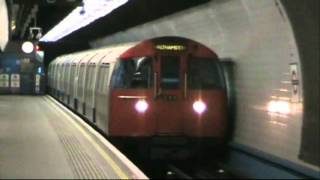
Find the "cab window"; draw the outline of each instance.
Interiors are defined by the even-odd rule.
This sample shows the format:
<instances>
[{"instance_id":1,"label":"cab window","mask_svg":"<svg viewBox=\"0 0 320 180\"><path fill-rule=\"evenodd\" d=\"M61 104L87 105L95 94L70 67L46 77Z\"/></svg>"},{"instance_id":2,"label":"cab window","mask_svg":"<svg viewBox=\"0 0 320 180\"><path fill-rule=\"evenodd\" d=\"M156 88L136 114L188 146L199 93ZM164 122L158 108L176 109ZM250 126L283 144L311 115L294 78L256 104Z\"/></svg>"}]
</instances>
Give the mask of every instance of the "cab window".
<instances>
[{"instance_id":1,"label":"cab window","mask_svg":"<svg viewBox=\"0 0 320 180\"><path fill-rule=\"evenodd\" d=\"M124 60L119 60L117 64L116 65L114 73L112 80L112 87L115 88L123 89L127 89L152 88L153 86L153 58L149 57L137 57L133 58Z\"/></svg>"},{"instance_id":2,"label":"cab window","mask_svg":"<svg viewBox=\"0 0 320 180\"><path fill-rule=\"evenodd\" d=\"M189 59L188 60L188 88L193 89L208 89L223 88L224 86L222 78L222 74L218 61L216 61L212 59L198 58L194 57Z\"/></svg>"}]
</instances>

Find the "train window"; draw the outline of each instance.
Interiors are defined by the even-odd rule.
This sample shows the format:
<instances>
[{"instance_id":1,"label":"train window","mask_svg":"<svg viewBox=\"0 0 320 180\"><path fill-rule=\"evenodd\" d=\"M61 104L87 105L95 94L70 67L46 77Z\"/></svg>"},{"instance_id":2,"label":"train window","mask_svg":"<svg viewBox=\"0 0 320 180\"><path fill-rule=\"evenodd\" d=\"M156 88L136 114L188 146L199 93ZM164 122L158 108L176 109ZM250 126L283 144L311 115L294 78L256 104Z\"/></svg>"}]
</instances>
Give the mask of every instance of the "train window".
<instances>
[{"instance_id":1,"label":"train window","mask_svg":"<svg viewBox=\"0 0 320 180\"><path fill-rule=\"evenodd\" d=\"M109 67L107 66L106 65L103 69L103 78L104 76L103 81L102 92L107 92L108 87L109 73Z\"/></svg>"},{"instance_id":2,"label":"train window","mask_svg":"<svg viewBox=\"0 0 320 180\"><path fill-rule=\"evenodd\" d=\"M78 80L78 91L77 93L78 97L82 98L83 96L83 90L85 83L84 85L85 81L84 82L85 78L84 80L85 76L85 65L81 64L80 66Z\"/></svg>"},{"instance_id":3,"label":"train window","mask_svg":"<svg viewBox=\"0 0 320 180\"><path fill-rule=\"evenodd\" d=\"M132 59L124 60L120 60L116 66L115 72L112 80L113 84L112 87L115 88L126 88L124 89L133 88L135 89L140 88L149 88L153 87L153 59L150 57L137 57Z\"/></svg>"},{"instance_id":4,"label":"train window","mask_svg":"<svg viewBox=\"0 0 320 180\"><path fill-rule=\"evenodd\" d=\"M176 56L162 56L161 61L161 87L165 89L175 89L179 88L180 82L180 57Z\"/></svg>"},{"instance_id":5,"label":"train window","mask_svg":"<svg viewBox=\"0 0 320 180\"><path fill-rule=\"evenodd\" d=\"M61 90L65 91L64 90L64 85L65 79L64 81L65 73L64 75L65 69L65 64L62 64L61 67L60 82L59 80Z\"/></svg>"},{"instance_id":6,"label":"train window","mask_svg":"<svg viewBox=\"0 0 320 180\"><path fill-rule=\"evenodd\" d=\"M57 63L55 71L56 72L55 79L55 84L57 89L59 88L58 84L59 85L58 81L59 83L59 77L60 71L59 73L60 67L59 63L58 65Z\"/></svg>"},{"instance_id":7,"label":"train window","mask_svg":"<svg viewBox=\"0 0 320 180\"><path fill-rule=\"evenodd\" d=\"M109 72L109 65L101 65L100 68L98 77L99 79L98 83L98 87L97 87L99 92L104 94L106 93L108 88Z\"/></svg>"},{"instance_id":8,"label":"train window","mask_svg":"<svg viewBox=\"0 0 320 180\"><path fill-rule=\"evenodd\" d=\"M76 66L71 65L70 70L70 95L72 95L73 97L74 91L74 82L75 76Z\"/></svg>"},{"instance_id":9,"label":"train window","mask_svg":"<svg viewBox=\"0 0 320 180\"><path fill-rule=\"evenodd\" d=\"M65 68L65 90L68 95L70 91L70 66L72 65L68 64L67 64Z\"/></svg>"},{"instance_id":10,"label":"train window","mask_svg":"<svg viewBox=\"0 0 320 180\"><path fill-rule=\"evenodd\" d=\"M193 89L206 89L223 88L223 83L221 73L220 71L218 62L215 61L211 59L196 58L192 58L188 60L188 88Z\"/></svg>"},{"instance_id":11,"label":"train window","mask_svg":"<svg viewBox=\"0 0 320 180\"><path fill-rule=\"evenodd\" d=\"M63 74L62 78L63 76L63 81L62 81L65 93L66 91L66 89L67 85L66 87L67 79L67 64L64 65L63 73L62 71Z\"/></svg>"},{"instance_id":12,"label":"train window","mask_svg":"<svg viewBox=\"0 0 320 180\"><path fill-rule=\"evenodd\" d=\"M87 78L86 80L87 84L86 82L87 87L89 90L93 90L94 89L94 85L95 71L96 66L95 65L91 65L88 67Z\"/></svg>"}]
</instances>

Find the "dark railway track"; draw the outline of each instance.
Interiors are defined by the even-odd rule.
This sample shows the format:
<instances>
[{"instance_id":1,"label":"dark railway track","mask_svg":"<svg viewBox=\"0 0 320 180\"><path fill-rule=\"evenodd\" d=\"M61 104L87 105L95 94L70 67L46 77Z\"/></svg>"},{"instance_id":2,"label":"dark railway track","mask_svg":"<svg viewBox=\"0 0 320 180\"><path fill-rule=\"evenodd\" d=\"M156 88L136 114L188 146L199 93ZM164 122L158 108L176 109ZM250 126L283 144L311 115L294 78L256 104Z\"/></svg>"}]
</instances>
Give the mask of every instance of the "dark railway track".
<instances>
[{"instance_id":1,"label":"dark railway track","mask_svg":"<svg viewBox=\"0 0 320 180\"><path fill-rule=\"evenodd\" d=\"M228 170L224 168L226 168L223 163L225 161L227 149L210 148L202 149L202 151L195 151L191 153L187 157L183 156L175 151L168 151L164 156L156 156L160 154L154 153L150 153L153 151L138 151L142 149L146 150L146 147L140 148L136 148L129 146L119 149L151 179L226 179L235 178L238 176L233 174Z\"/></svg>"},{"instance_id":2,"label":"dark railway track","mask_svg":"<svg viewBox=\"0 0 320 180\"><path fill-rule=\"evenodd\" d=\"M168 165L166 174L165 179L211 179L224 179L229 178L227 179L234 178L235 176L221 168L217 167L210 169L209 169L206 167L198 167L194 169L190 168L185 169L184 167L180 168L180 166L172 165Z\"/></svg>"},{"instance_id":3,"label":"dark railway track","mask_svg":"<svg viewBox=\"0 0 320 180\"><path fill-rule=\"evenodd\" d=\"M158 160L133 161L149 178L154 179L229 179L237 177L233 174L225 169L217 162L208 160L197 161L193 159L188 159L177 161L173 161L161 159L156 159Z\"/></svg>"}]
</instances>

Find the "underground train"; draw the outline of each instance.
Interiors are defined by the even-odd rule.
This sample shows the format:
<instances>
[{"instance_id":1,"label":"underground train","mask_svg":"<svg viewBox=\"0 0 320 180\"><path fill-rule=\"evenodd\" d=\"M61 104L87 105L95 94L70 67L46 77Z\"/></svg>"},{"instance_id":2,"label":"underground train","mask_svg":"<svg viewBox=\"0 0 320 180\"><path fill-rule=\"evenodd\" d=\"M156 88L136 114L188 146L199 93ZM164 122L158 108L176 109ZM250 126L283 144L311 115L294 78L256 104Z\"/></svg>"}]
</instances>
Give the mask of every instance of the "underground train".
<instances>
[{"instance_id":1,"label":"underground train","mask_svg":"<svg viewBox=\"0 0 320 180\"><path fill-rule=\"evenodd\" d=\"M203 45L192 40L178 37L160 37L140 42L129 43L60 56L49 64L48 75L49 87L51 95L82 116L92 125L99 129L107 137L127 139L168 139L180 138L189 140L193 142L202 141L219 142L225 139L227 123L227 104L226 81L221 63L216 53Z\"/></svg>"}]
</instances>

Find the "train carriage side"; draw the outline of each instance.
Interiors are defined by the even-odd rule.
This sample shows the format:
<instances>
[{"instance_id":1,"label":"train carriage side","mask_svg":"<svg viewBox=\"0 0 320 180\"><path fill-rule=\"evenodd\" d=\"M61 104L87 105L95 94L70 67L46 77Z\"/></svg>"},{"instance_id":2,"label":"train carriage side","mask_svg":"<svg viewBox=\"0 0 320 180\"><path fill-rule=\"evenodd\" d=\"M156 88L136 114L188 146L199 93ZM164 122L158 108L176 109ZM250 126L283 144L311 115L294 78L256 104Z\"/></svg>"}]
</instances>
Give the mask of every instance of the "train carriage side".
<instances>
[{"instance_id":1,"label":"train carriage side","mask_svg":"<svg viewBox=\"0 0 320 180\"><path fill-rule=\"evenodd\" d=\"M52 96L54 96L55 92L54 84L55 68L55 64L57 59L54 60L54 61L50 63L51 69L50 67L50 72L48 72L49 77L50 75L49 80L49 91Z\"/></svg>"},{"instance_id":2,"label":"train carriage side","mask_svg":"<svg viewBox=\"0 0 320 180\"><path fill-rule=\"evenodd\" d=\"M70 69L72 61L73 56L72 55L68 55L67 57L66 55L66 60L64 62L64 69L62 73L63 73L63 81L62 79L63 87L63 95L62 99L61 99L64 104L68 105L70 100L69 98L70 94Z\"/></svg>"},{"instance_id":3,"label":"train carriage side","mask_svg":"<svg viewBox=\"0 0 320 180\"><path fill-rule=\"evenodd\" d=\"M73 54L73 57L71 63L69 75L69 100L70 98L68 105L70 108L76 111L77 107L77 103L76 96L77 91L78 75L78 67L80 63L79 62L84 58L85 54L83 53L75 53L77 54Z\"/></svg>"},{"instance_id":4,"label":"train carriage side","mask_svg":"<svg viewBox=\"0 0 320 180\"><path fill-rule=\"evenodd\" d=\"M57 99L59 95L59 89L58 85L59 73L60 66L59 61L61 61L62 57L58 59L57 60L55 63L55 69L54 82L55 94L54 94Z\"/></svg>"},{"instance_id":5,"label":"train carriage side","mask_svg":"<svg viewBox=\"0 0 320 180\"><path fill-rule=\"evenodd\" d=\"M75 96L76 106L75 110L80 114L85 116L86 112L85 111L84 96L85 98L85 81L87 70L88 64L91 59L96 55L91 52L87 52L83 57L78 63L76 73L76 92Z\"/></svg>"},{"instance_id":6,"label":"train carriage side","mask_svg":"<svg viewBox=\"0 0 320 180\"><path fill-rule=\"evenodd\" d=\"M84 102L85 116L90 122L95 123L96 123L96 118L95 109L96 109L94 104L95 100L95 92L94 94L97 84L97 76L99 69L99 65L103 58L106 54L106 52L100 51L101 52L98 51L90 61L88 61L86 77L85 78L85 84L84 91L85 89L84 96Z\"/></svg>"},{"instance_id":7,"label":"train carriage side","mask_svg":"<svg viewBox=\"0 0 320 180\"><path fill-rule=\"evenodd\" d=\"M72 109L80 114L91 122L95 123L96 119L96 101L95 101L97 93L96 88L99 87L102 95L109 99L109 82L113 67L117 57L131 45L118 45L120 46L103 48L96 50L91 50L68 55L58 56L49 66L50 68L48 73L51 80L49 84L50 89L52 89L51 94ZM96 124L97 127L106 132L108 132L107 128L108 116L108 99L104 99L104 102L100 102L102 109L99 114L103 116L103 119L99 118L99 120ZM96 82L97 78L102 79L101 83ZM100 69L103 71L100 73Z\"/></svg>"},{"instance_id":8,"label":"train carriage side","mask_svg":"<svg viewBox=\"0 0 320 180\"><path fill-rule=\"evenodd\" d=\"M59 57L61 58L58 58L55 64L55 69L54 82L55 92L55 96L58 100L59 98L61 93L60 88L61 69L61 64L64 59L64 57Z\"/></svg>"},{"instance_id":9,"label":"train carriage side","mask_svg":"<svg viewBox=\"0 0 320 180\"><path fill-rule=\"evenodd\" d=\"M62 101L63 100L64 92L64 82L63 84L64 78L64 74L63 72L65 68L65 62L67 59L67 57L65 56L61 58L62 59L58 61L58 76L57 81L59 94L58 95L58 99Z\"/></svg>"},{"instance_id":10,"label":"train carriage side","mask_svg":"<svg viewBox=\"0 0 320 180\"><path fill-rule=\"evenodd\" d=\"M61 74L60 78L60 82L59 86L60 84L61 93L59 99L60 101L65 102L66 96L66 84L67 72L68 66L70 59L70 55L68 55L63 57L63 61L61 63L61 68L60 72Z\"/></svg>"},{"instance_id":11,"label":"train carriage side","mask_svg":"<svg viewBox=\"0 0 320 180\"><path fill-rule=\"evenodd\" d=\"M94 109L95 107L95 122L96 124L99 128L100 129L107 134L109 133L108 129L109 113L109 86L110 72L112 71L113 65L113 64L108 61L108 56L104 57L98 66L97 79L97 84L94 92L95 94Z\"/></svg>"},{"instance_id":12,"label":"train carriage side","mask_svg":"<svg viewBox=\"0 0 320 180\"><path fill-rule=\"evenodd\" d=\"M54 88L53 86L54 82L53 84L54 80L54 74L55 66L56 58L54 61L49 64L48 73L48 84L49 88L48 91L52 96L54 93Z\"/></svg>"},{"instance_id":13,"label":"train carriage side","mask_svg":"<svg viewBox=\"0 0 320 180\"><path fill-rule=\"evenodd\" d=\"M53 63L53 73L52 82L53 96L56 97L58 93L57 86L57 82L56 84L57 80L57 74L58 66L57 62L58 62L60 58L57 58Z\"/></svg>"},{"instance_id":14,"label":"train carriage side","mask_svg":"<svg viewBox=\"0 0 320 180\"><path fill-rule=\"evenodd\" d=\"M96 86L97 86L95 82L97 77L98 65L107 52L109 48L102 48L102 49L84 52L83 55L78 63L76 73L76 77L75 92L76 106L75 110L80 114L87 118L90 122L95 123L96 119L95 116L95 107L94 103L95 98L94 94Z\"/></svg>"},{"instance_id":15,"label":"train carriage side","mask_svg":"<svg viewBox=\"0 0 320 180\"><path fill-rule=\"evenodd\" d=\"M51 70L52 68L51 73L51 81L50 88L52 96L55 97L56 93L56 89L55 84L56 76L55 78L56 74L56 66L58 58L54 60L51 64L52 67Z\"/></svg>"},{"instance_id":16,"label":"train carriage side","mask_svg":"<svg viewBox=\"0 0 320 180\"><path fill-rule=\"evenodd\" d=\"M65 55L62 60L59 63L59 69L58 80L59 94L58 99L61 101L63 101L64 93L64 81L63 83L64 79L64 72L63 74L65 67L65 62L67 58Z\"/></svg>"},{"instance_id":17,"label":"train carriage side","mask_svg":"<svg viewBox=\"0 0 320 180\"><path fill-rule=\"evenodd\" d=\"M53 65L53 63L50 63L48 67L47 77L48 81L47 80L48 84L48 91L50 95L52 92L51 88L52 86L52 75L53 71L52 73Z\"/></svg>"},{"instance_id":18,"label":"train carriage side","mask_svg":"<svg viewBox=\"0 0 320 180\"><path fill-rule=\"evenodd\" d=\"M55 59L54 68L54 72L53 81L54 95L53 93L54 97L58 97L58 88L57 84L58 80L58 73L59 65L58 63L60 59L61 61L61 57L59 58L56 60Z\"/></svg>"}]
</instances>

